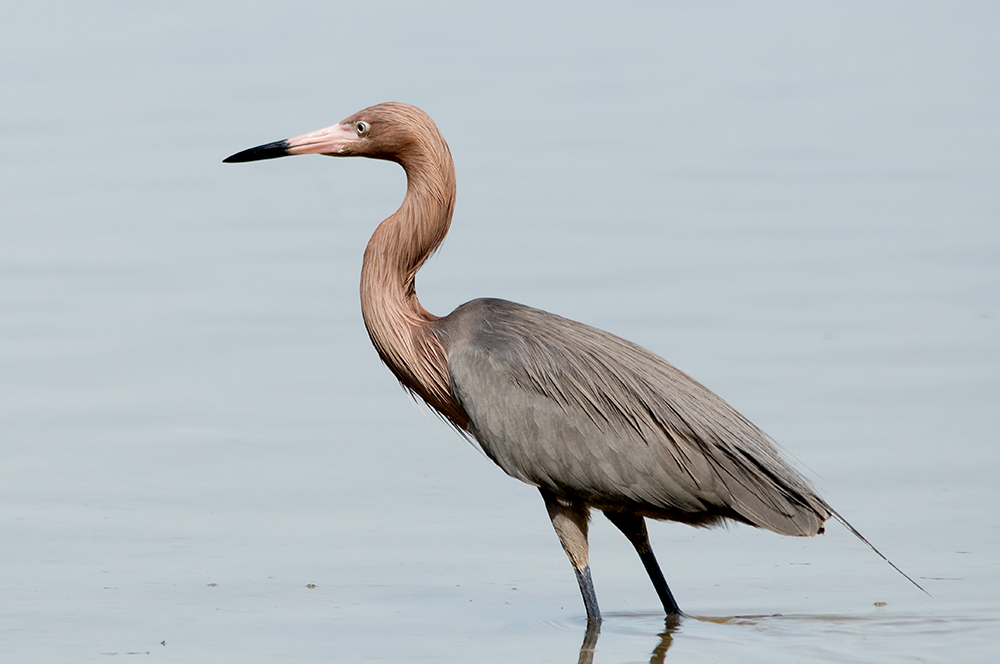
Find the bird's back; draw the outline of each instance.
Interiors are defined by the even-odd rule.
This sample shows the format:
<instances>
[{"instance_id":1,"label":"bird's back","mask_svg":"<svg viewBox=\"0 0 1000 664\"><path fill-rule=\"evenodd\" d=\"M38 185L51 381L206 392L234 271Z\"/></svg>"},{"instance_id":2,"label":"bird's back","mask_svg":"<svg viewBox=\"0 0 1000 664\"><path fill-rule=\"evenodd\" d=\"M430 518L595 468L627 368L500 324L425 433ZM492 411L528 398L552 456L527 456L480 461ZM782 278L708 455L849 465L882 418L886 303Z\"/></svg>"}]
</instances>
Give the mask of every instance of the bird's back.
<instances>
[{"instance_id":1,"label":"bird's back","mask_svg":"<svg viewBox=\"0 0 1000 664\"><path fill-rule=\"evenodd\" d=\"M729 518L791 536L819 534L832 511L801 476L783 460L767 436L707 388L646 349L601 330L536 309L503 300L481 299L469 302L435 323L434 330L446 350L452 390L470 419L469 429L487 454L510 475L563 497L601 509L628 511L655 518L707 525Z\"/></svg>"}]
</instances>

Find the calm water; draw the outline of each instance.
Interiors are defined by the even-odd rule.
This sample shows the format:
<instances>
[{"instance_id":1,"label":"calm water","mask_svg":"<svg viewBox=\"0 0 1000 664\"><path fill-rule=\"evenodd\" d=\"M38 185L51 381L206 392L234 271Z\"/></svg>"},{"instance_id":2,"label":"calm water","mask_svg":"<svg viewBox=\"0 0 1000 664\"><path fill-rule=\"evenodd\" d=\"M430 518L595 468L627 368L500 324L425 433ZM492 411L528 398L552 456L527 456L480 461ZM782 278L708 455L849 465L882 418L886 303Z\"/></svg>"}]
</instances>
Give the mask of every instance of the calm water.
<instances>
[{"instance_id":1,"label":"calm water","mask_svg":"<svg viewBox=\"0 0 1000 664\"><path fill-rule=\"evenodd\" d=\"M777 439L840 511L933 595L923 596L839 526L808 542L738 527L713 532L653 523L652 540L679 602L694 617L667 631L653 591L627 542L600 517L593 525L591 566L606 619L593 662L997 661L1000 630L1000 527L996 523L1000 372L1000 11L994 3L857 3L826 9L790 3L663 9L660 5L547 9L528 2L474 10L465 3L61 3L3 9L0 180L0 660L81 663L116 659L231 662L395 660L577 662L586 626L578 589L535 490L515 482L403 394L368 345L356 297L361 254L370 231L400 202L404 179L394 164L312 157L236 166L219 163L236 150L331 124L368 105L391 99L416 103L437 119L459 165L459 201L452 235L418 280L423 304L440 315L477 295L511 298L595 324L648 346L705 382Z\"/></svg>"}]
</instances>

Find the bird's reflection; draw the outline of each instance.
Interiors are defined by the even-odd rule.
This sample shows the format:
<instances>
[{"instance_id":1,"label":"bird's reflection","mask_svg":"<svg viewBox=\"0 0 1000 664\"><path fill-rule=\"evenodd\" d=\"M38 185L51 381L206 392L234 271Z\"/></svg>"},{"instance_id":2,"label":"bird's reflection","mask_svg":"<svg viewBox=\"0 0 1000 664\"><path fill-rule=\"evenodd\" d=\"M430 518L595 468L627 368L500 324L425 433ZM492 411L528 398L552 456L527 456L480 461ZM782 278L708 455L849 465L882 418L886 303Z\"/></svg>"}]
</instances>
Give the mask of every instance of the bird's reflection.
<instances>
[{"instance_id":1,"label":"bird's reflection","mask_svg":"<svg viewBox=\"0 0 1000 664\"><path fill-rule=\"evenodd\" d=\"M662 664L665 660L666 654L672 644L673 634L679 629L683 615L672 615L666 617L664 621L664 629L658 635L659 641L651 653L650 664ZM600 623L592 622L588 624L580 651L578 664L592 664L600 632Z\"/></svg>"},{"instance_id":2,"label":"bird's reflection","mask_svg":"<svg viewBox=\"0 0 1000 664\"><path fill-rule=\"evenodd\" d=\"M588 622L588 624L580 651L578 664L591 664L593 661L594 653L600 633L600 623L594 622Z\"/></svg>"},{"instance_id":3,"label":"bird's reflection","mask_svg":"<svg viewBox=\"0 0 1000 664\"><path fill-rule=\"evenodd\" d=\"M682 616L678 615L670 615L665 618L664 629L658 634L660 641L654 649L650 658L650 664L663 664L668 650L672 644L673 633L679 628Z\"/></svg>"}]
</instances>

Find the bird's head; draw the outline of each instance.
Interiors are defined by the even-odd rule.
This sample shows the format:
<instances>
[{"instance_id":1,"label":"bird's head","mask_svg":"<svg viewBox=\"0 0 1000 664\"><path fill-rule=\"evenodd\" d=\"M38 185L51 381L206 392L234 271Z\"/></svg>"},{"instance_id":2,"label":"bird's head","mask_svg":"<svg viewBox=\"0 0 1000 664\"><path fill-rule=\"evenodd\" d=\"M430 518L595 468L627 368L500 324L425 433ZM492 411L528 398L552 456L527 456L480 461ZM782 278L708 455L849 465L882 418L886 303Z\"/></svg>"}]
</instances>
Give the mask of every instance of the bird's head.
<instances>
[{"instance_id":1,"label":"bird's head","mask_svg":"<svg viewBox=\"0 0 1000 664\"><path fill-rule=\"evenodd\" d=\"M445 143L436 126L428 115L416 107L401 103L389 102L367 108L332 126L295 137L262 145L239 152L225 159L225 163L254 161L301 154L321 154L331 156L358 156L402 162L410 155L436 142Z\"/></svg>"}]
</instances>

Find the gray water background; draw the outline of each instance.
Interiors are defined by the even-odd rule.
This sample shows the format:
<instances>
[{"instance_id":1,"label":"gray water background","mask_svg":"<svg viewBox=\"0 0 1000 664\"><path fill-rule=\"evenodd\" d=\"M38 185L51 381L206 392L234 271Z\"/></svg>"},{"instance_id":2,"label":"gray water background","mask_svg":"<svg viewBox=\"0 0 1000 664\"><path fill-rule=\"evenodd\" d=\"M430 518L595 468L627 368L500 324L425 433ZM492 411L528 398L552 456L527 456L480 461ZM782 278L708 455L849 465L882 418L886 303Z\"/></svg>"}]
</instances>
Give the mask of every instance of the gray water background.
<instances>
[{"instance_id":1,"label":"gray water background","mask_svg":"<svg viewBox=\"0 0 1000 664\"><path fill-rule=\"evenodd\" d=\"M576 662L586 620L573 575L534 490L515 481L403 394L371 349L358 312L358 272L366 237L403 197L404 174L392 163L307 157L246 165L220 164L231 152L332 124L369 104L395 99L419 105L436 118L456 157L460 193L452 233L417 279L423 304L440 315L479 295L509 298L590 323L644 344L707 384L775 438L837 509L932 594L925 597L835 523L819 539L790 539L742 527L708 531L652 523L652 541L681 606L694 616L667 638L655 595L628 543L600 516L592 527L592 569L606 620L594 662L997 661L1000 630L1000 550L997 417L1000 388L1000 7L993 3L579 3L211 3L41 2L4 6L0 44L0 525L0 659L6 662L204 661L219 662L311 661Z\"/></svg>"}]
</instances>

